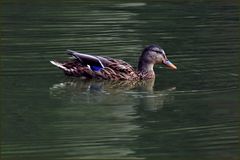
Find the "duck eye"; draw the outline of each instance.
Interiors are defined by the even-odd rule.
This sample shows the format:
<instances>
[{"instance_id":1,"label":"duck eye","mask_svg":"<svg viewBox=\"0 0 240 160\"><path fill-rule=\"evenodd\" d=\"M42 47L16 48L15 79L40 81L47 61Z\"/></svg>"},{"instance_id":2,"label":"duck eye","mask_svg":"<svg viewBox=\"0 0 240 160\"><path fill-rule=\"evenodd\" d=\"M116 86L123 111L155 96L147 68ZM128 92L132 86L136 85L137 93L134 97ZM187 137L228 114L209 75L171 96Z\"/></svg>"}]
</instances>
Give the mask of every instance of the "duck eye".
<instances>
[{"instance_id":1,"label":"duck eye","mask_svg":"<svg viewBox=\"0 0 240 160\"><path fill-rule=\"evenodd\" d=\"M158 50L151 50L151 51L161 54L163 54L163 52Z\"/></svg>"}]
</instances>

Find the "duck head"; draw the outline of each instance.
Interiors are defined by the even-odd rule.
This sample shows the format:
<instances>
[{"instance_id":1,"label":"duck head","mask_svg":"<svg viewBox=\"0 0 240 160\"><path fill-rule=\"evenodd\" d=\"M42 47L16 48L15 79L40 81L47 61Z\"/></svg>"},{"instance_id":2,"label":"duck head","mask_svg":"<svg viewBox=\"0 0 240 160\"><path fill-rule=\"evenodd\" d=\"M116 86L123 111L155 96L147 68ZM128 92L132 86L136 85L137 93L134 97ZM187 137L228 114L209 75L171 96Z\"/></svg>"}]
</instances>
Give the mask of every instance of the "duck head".
<instances>
[{"instance_id":1,"label":"duck head","mask_svg":"<svg viewBox=\"0 0 240 160\"><path fill-rule=\"evenodd\" d=\"M164 51L160 46L156 45L150 45L143 49L141 56L140 55L140 59L139 57L138 70L141 72L153 72L153 68L155 64L162 64L166 66L166 67L171 69L176 70L177 68L174 64L169 61Z\"/></svg>"}]
</instances>

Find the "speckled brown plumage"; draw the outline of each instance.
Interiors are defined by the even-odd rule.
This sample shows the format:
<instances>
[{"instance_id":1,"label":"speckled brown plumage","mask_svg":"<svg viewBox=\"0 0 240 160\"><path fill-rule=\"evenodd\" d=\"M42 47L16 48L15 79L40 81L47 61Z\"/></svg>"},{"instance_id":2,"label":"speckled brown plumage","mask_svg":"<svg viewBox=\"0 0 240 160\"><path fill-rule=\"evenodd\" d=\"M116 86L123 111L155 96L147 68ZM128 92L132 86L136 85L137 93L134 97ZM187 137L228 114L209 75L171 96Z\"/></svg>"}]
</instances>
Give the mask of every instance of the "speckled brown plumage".
<instances>
[{"instance_id":1,"label":"speckled brown plumage","mask_svg":"<svg viewBox=\"0 0 240 160\"><path fill-rule=\"evenodd\" d=\"M138 69L134 69L131 65L124 61L119 59L115 59L107 57L94 56L80 53L74 51L70 51L67 53L75 57L75 59L67 62L62 63L55 61L51 61L51 63L63 70L65 74L69 76L82 77L90 79L94 79L117 80L125 80L136 81L146 79L154 79L155 75L153 68L154 64L162 63L173 69L177 69L167 58L164 51L158 46L154 45L150 45L144 49L139 59ZM92 67L96 67L101 68L96 70Z\"/></svg>"}]
</instances>

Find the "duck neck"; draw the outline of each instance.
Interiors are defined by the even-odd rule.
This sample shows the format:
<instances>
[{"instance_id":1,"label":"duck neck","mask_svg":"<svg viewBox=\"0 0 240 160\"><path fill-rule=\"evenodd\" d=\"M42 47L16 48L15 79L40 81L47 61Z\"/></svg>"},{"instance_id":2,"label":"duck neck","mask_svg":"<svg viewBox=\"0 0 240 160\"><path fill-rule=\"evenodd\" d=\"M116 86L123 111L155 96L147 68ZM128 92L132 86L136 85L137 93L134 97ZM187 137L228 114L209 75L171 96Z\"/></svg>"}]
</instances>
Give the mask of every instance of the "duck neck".
<instances>
[{"instance_id":1,"label":"duck neck","mask_svg":"<svg viewBox=\"0 0 240 160\"><path fill-rule=\"evenodd\" d=\"M138 64L138 71L142 73L154 73L153 66L154 68L154 64L152 63L148 63L140 60Z\"/></svg>"}]
</instances>

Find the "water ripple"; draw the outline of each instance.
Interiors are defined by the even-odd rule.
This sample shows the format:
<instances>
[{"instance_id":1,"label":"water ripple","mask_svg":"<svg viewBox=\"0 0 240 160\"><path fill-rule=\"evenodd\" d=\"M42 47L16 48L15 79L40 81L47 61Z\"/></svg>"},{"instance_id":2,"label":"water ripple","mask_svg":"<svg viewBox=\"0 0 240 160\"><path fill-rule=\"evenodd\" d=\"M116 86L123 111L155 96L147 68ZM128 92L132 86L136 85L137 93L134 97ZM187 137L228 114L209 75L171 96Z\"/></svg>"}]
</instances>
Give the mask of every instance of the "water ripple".
<instances>
[{"instance_id":1,"label":"water ripple","mask_svg":"<svg viewBox=\"0 0 240 160\"><path fill-rule=\"evenodd\" d=\"M153 2L148 1L136 2L118 2L106 1L102 2L92 1L63 0L58 2L52 1L47 3L43 1L29 2L10 0L2 3L1 26L1 71L0 76L3 81L3 89L1 113L3 134L1 146L1 154L7 159L68 159L96 159L96 157L104 159L150 159L155 156L164 159L168 156L183 157L206 157L214 155L215 159L222 156L237 157L239 141L239 117L237 93L239 92L239 63L237 62L239 53L239 36L235 33L239 31L238 15L239 11L233 1L207 3L203 1L193 2ZM173 72L160 65L155 66L156 78L155 82L148 85L139 84L135 86L128 85L123 82L115 82L101 81L93 82L67 77L59 70L48 62L53 59L68 60L65 50L70 49L85 53L122 59L137 67L139 55L144 46L153 43L161 45L167 53L169 59L178 66L178 70Z\"/></svg>"}]
</instances>

